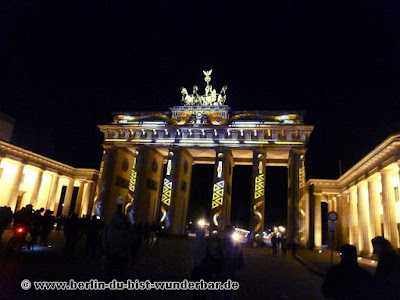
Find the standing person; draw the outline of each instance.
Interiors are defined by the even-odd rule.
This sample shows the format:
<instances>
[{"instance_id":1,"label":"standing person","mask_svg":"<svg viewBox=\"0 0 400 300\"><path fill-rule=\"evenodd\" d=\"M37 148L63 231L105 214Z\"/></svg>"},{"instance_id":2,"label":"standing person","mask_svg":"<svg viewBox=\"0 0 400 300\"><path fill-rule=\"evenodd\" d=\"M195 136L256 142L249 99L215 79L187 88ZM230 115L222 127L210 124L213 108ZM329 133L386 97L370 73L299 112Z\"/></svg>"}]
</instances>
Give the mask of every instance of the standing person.
<instances>
[{"instance_id":1,"label":"standing person","mask_svg":"<svg viewBox=\"0 0 400 300\"><path fill-rule=\"evenodd\" d=\"M48 237L50 233L54 226L54 218L52 215L53 212L47 209L43 217L42 218L42 223L39 234L40 236L40 245L44 246L48 246Z\"/></svg>"},{"instance_id":2,"label":"standing person","mask_svg":"<svg viewBox=\"0 0 400 300\"><path fill-rule=\"evenodd\" d=\"M0 207L0 239L1 241L1 237L4 231L7 227L10 222L11 222L12 218L12 212L10 207Z\"/></svg>"},{"instance_id":3,"label":"standing person","mask_svg":"<svg viewBox=\"0 0 400 300\"><path fill-rule=\"evenodd\" d=\"M217 247L221 258L220 265L216 273L215 279L218 281L224 282L230 279L234 282L236 279L236 272L242 268L244 264L243 259L243 252L241 247L239 243L233 240L232 235L235 231L232 225L226 225L221 239L219 241ZM219 291L219 295L221 299L233 299L233 293L230 289L225 291Z\"/></svg>"},{"instance_id":4,"label":"standing person","mask_svg":"<svg viewBox=\"0 0 400 300\"><path fill-rule=\"evenodd\" d=\"M297 241L295 238L291 244L291 250L292 258L296 258L297 252Z\"/></svg>"},{"instance_id":5,"label":"standing person","mask_svg":"<svg viewBox=\"0 0 400 300\"><path fill-rule=\"evenodd\" d=\"M127 269L130 263L132 250L131 248L132 244L132 236L129 230L129 223L126 217L122 212L122 198L118 196L117 203L117 210L112 215L109 224L104 228L102 237L103 249L105 256L105 271L106 279L113 279L122 280L125 278Z\"/></svg>"},{"instance_id":6,"label":"standing person","mask_svg":"<svg viewBox=\"0 0 400 300\"><path fill-rule=\"evenodd\" d=\"M330 268L322 285L321 289L324 296L330 299L368 299L371 295L372 279L372 275L358 265L357 258L357 250L355 246L347 244L340 247L341 261L339 265L335 265Z\"/></svg>"},{"instance_id":7,"label":"standing person","mask_svg":"<svg viewBox=\"0 0 400 300\"><path fill-rule=\"evenodd\" d=\"M131 250L131 267L134 268L136 263L137 257L142 244L141 230L139 229L138 224L134 223L136 224L130 225L130 231L132 243Z\"/></svg>"},{"instance_id":8,"label":"standing person","mask_svg":"<svg viewBox=\"0 0 400 300\"><path fill-rule=\"evenodd\" d=\"M66 259L72 259L74 255L76 245L78 241L79 235L79 223L78 216L76 213L72 213L74 214L70 218L65 221L64 230L65 241L64 250L64 255Z\"/></svg>"},{"instance_id":9,"label":"standing person","mask_svg":"<svg viewBox=\"0 0 400 300\"><path fill-rule=\"evenodd\" d=\"M44 208L42 208L39 210L34 211L33 217L32 220L32 225L31 229L32 241L33 244L37 244L37 241L41 230L43 218L42 213L44 210Z\"/></svg>"},{"instance_id":10,"label":"standing person","mask_svg":"<svg viewBox=\"0 0 400 300\"><path fill-rule=\"evenodd\" d=\"M271 238L272 250L273 257L274 255L275 257L277 253L278 239L274 233Z\"/></svg>"},{"instance_id":11,"label":"standing person","mask_svg":"<svg viewBox=\"0 0 400 300\"><path fill-rule=\"evenodd\" d=\"M205 237L205 231L202 227L196 230L196 239L192 242L190 246L193 263L192 266L192 271L190 277L190 281L198 281L202 279L209 282L212 278L212 270L209 265L207 259L209 254L208 247L208 243ZM198 291L193 291L193 299L207 299L207 290L200 290Z\"/></svg>"},{"instance_id":12,"label":"standing person","mask_svg":"<svg viewBox=\"0 0 400 300\"><path fill-rule=\"evenodd\" d=\"M375 271L375 275L374 279L376 292L376 298L383 299L400 299L400 259L393 247L388 240L381 236L377 236L371 240L373 246L374 252L378 257L379 261Z\"/></svg>"},{"instance_id":13,"label":"standing person","mask_svg":"<svg viewBox=\"0 0 400 300\"><path fill-rule=\"evenodd\" d=\"M282 237L281 244L282 257L285 258L286 258L287 248L287 239L284 235L284 237Z\"/></svg>"},{"instance_id":14,"label":"standing person","mask_svg":"<svg viewBox=\"0 0 400 300\"><path fill-rule=\"evenodd\" d=\"M90 259L94 260L96 256L96 251L99 246L100 233L104 226L103 222L102 222L95 214L90 221L86 232L85 256L90 258Z\"/></svg>"}]
</instances>

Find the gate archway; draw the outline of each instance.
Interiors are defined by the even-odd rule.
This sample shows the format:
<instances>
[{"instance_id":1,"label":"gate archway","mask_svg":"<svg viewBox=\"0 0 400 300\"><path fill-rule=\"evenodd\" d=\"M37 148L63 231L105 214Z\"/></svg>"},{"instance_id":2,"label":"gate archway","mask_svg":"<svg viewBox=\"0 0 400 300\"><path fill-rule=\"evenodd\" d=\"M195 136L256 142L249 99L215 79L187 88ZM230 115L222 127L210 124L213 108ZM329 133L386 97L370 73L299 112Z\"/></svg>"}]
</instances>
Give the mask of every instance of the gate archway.
<instances>
[{"instance_id":1,"label":"gate archway","mask_svg":"<svg viewBox=\"0 0 400 300\"><path fill-rule=\"evenodd\" d=\"M214 164L213 193L211 201L211 223L214 228L222 228L230 222L232 191L232 175L234 166L241 164L252 166L251 226L255 233L261 235L264 229L265 201L265 183L268 178L265 166L284 166L288 168L288 216L287 233L289 241L298 238L298 229L301 222L299 215L305 181L305 162L306 144L314 127L303 123L303 113L296 111L233 111L225 104L227 85L218 93L210 86L211 71L204 72L206 84L204 95L199 95L197 85L193 89L193 93L189 94L186 89L182 88L182 105L171 107L169 112L124 112L114 113L113 123L98 126L104 134L104 153L101 165L98 195L103 218L107 223L115 206L115 199L121 195L126 204L133 199L130 205L135 211L136 222L146 222L151 223L161 221L170 233L179 235L184 233L190 191L192 164ZM166 167L165 178L163 171Z\"/></svg>"}]
</instances>

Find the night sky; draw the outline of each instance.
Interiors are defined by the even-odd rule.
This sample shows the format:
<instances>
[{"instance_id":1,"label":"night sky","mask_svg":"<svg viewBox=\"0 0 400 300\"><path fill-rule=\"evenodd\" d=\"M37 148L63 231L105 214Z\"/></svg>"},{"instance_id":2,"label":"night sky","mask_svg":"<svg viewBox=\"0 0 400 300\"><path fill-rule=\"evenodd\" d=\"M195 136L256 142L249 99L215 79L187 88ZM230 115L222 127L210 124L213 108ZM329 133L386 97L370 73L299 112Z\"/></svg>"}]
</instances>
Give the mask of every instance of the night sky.
<instances>
[{"instance_id":1,"label":"night sky","mask_svg":"<svg viewBox=\"0 0 400 300\"><path fill-rule=\"evenodd\" d=\"M75 167L99 168L102 150L102 135L96 125L112 121L111 111L168 111L169 107L180 104L180 87L185 86L190 93L193 83L204 89L203 70L213 69L211 84L219 91L223 85L228 84L226 104L233 110L306 110L305 124L316 125L308 144L307 163L307 178L337 178L339 174L338 160L341 160L343 173L391 134L400 133L400 1L320 1L253 1L91 1L81 0L73 4L69 1L0 1L0 65L2 76L0 83L0 110L17 120L12 143ZM267 206L274 223L284 219L286 195L278 192ZM271 184L279 190L286 190L286 173L279 170L268 171L275 180ZM239 198L248 198L251 183L248 187L233 187ZM235 204L234 220L241 219L239 204ZM251 171L245 167L238 167L243 177ZM203 174L207 167L196 167L195 174ZM236 174L233 181L240 182L240 175Z\"/></svg>"}]
</instances>

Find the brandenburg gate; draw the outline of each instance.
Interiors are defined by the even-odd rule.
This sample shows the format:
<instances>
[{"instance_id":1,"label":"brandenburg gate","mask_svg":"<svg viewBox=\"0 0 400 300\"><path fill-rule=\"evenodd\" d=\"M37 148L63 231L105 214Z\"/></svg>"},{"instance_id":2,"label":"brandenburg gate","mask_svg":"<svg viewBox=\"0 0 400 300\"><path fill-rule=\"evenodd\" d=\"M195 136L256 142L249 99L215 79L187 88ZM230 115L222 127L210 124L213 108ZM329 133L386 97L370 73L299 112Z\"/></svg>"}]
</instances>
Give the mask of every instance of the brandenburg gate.
<instances>
[{"instance_id":1,"label":"brandenburg gate","mask_svg":"<svg viewBox=\"0 0 400 300\"><path fill-rule=\"evenodd\" d=\"M299 212L298 205L304 193L305 179L305 163L306 144L314 127L303 124L303 112L284 111L231 111L229 106L225 105L227 85L223 87L218 94L210 83L212 70L204 72L206 84L204 94L200 94L197 86L193 86L192 94L182 87L182 105L171 107L169 112L125 112L113 113L113 123L98 126L104 134L104 150L100 168L98 192L96 203L97 212L107 223L116 207L116 199L121 196L127 214L132 222L160 222L169 233L180 236L185 233L186 217L189 203L192 168L193 164L213 164L214 168L210 226L214 229L221 229L230 222L232 191L232 174L235 165L252 165L251 191L251 225L257 236L261 236L264 228L265 184L268 177L265 166L284 166L288 168L288 216L287 233L289 241L297 238L299 225ZM201 182L201 178L193 179Z\"/></svg>"}]
</instances>

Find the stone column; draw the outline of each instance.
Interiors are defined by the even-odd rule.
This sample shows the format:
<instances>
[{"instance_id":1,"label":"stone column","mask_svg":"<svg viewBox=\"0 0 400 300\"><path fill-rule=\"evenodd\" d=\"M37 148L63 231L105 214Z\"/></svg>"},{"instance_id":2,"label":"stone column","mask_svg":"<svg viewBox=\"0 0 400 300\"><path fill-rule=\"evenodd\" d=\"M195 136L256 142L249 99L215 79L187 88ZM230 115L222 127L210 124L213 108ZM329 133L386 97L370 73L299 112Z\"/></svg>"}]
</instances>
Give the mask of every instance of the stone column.
<instances>
[{"instance_id":1,"label":"stone column","mask_svg":"<svg viewBox=\"0 0 400 300\"><path fill-rule=\"evenodd\" d=\"M43 175L43 169L39 169L36 176L35 181L33 185L32 196L31 194L31 199L30 203L32 204L34 209L40 209L37 205L38 201L38 197L42 181Z\"/></svg>"},{"instance_id":2,"label":"stone column","mask_svg":"<svg viewBox=\"0 0 400 300\"><path fill-rule=\"evenodd\" d=\"M81 211L83 196L85 182L81 181L80 180L80 184L76 201L75 205L74 212L78 214L78 217L81 217Z\"/></svg>"},{"instance_id":3,"label":"stone column","mask_svg":"<svg viewBox=\"0 0 400 300\"><path fill-rule=\"evenodd\" d=\"M20 186L24 168L25 164L24 162L20 162L22 163L18 163L17 169L15 173L14 178L11 185L8 203L7 206L11 207L11 208L14 212L17 201Z\"/></svg>"},{"instance_id":4,"label":"stone column","mask_svg":"<svg viewBox=\"0 0 400 300\"><path fill-rule=\"evenodd\" d=\"M300 243L301 245L306 247L310 245L310 226L309 228L310 222L310 194L307 192L306 192L303 197L304 197L304 208L303 225L302 223L303 229L303 233L302 237L305 239L300 239Z\"/></svg>"},{"instance_id":5,"label":"stone column","mask_svg":"<svg viewBox=\"0 0 400 300\"><path fill-rule=\"evenodd\" d=\"M163 186L160 206L161 210L160 224L164 225L165 230L170 231L171 229L171 209L170 211L172 196L172 192L175 187L176 183L174 183L174 176L175 172L179 182L179 175L177 170L179 166L176 161L176 157L174 152L175 150L176 153L177 149L172 149L168 152L168 156L166 166L166 173L163 182Z\"/></svg>"},{"instance_id":6,"label":"stone column","mask_svg":"<svg viewBox=\"0 0 400 300\"><path fill-rule=\"evenodd\" d=\"M85 203L84 210L83 212L88 216L92 216L93 207L95 195L95 190L96 186L95 186L93 181L89 181L86 185L87 185L86 189L85 198Z\"/></svg>"},{"instance_id":7,"label":"stone column","mask_svg":"<svg viewBox=\"0 0 400 300\"><path fill-rule=\"evenodd\" d=\"M357 184L358 209L359 231L361 240L361 244L358 250L364 252L368 253L372 253L371 242L370 244L371 237L369 231L369 209L368 198L367 191L368 193L367 186L368 188L367 182L363 181Z\"/></svg>"},{"instance_id":8,"label":"stone column","mask_svg":"<svg viewBox=\"0 0 400 300\"><path fill-rule=\"evenodd\" d=\"M73 192L74 186L74 179L70 178L69 177L69 181L65 195L63 205L62 214L66 216L67 217L69 217L72 199Z\"/></svg>"},{"instance_id":9,"label":"stone column","mask_svg":"<svg viewBox=\"0 0 400 300\"><path fill-rule=\"evenodd\" d=\"M359 237L358 226L358 222L357 199L357 192L355 187L354 187L349 190L350 209L349 222L349 226L350 244L355 245L359 250L360 248Z\"/></svg>"},{"instance_id":10,"label":"stone column","mask_svg":"<svg viewBox=\"0 0 400 300\"><path fill-rule=\"evenodd\" d=\"M57 213L58 203L57 199L56 199L59 181L59 174L54 174L52 177L52 182L48 199L46 206L46 209L53 209L54 212ZM57 206L55 209L55 205L57 202Z\"/></svg>"},{"instance_id":11,"label":"stone column","mask_svg":"<svg viewBox=\"0 0 400 300\"><path fill-rule=\"evenodd\" d=\"M321 205L321 201L322 195L320 194L316 194L314 200L314 248L317 249L321 249L322 245L322 222Z\"/></svg>"},{"instance_id":12,"label":"stone column","mask_svg":"<svg viewBox=\"0 0 400 300\"><path fill-rule=\"evenodd\" d=\"M139 222L145 223L146 222L150 224L160 220L160 206L160 197L162 185L163 167L164 156L155 148L144 146L140 146L138 149L137 164L136 168L138 170L136 183L136 187L133 198L135 202L136 217L136 222L141 223Z\"/></svg>"},{"instance_id":13,"label":"stone column","mask_svg":"<svg viewBox=\"0 0 400 300\"><path fill-rule=\"evenodd\" d=\"M217 152L214 171L214 175L213 194L211 212L211 230L223 230L226 225L230 224L231 197L232 187L233 158L231 151L223 149L218 151Z\"/></svg>"},{"instance_id":14,"label":"stone column","mask_svg":"<svg viewBox=\"0 0 400 300\"><path fill-rule=\"evenodd\" d=\"M264 228L265 204L265 191L266 169L266 150L257 150L253 152L252 180L252 196L251 219L251 228L255 234L255 238L262 241Z\"/></svg>"},{"instance_id":15,"label":"stone column","mask_svg":"<svg viewBox=\"0 0 400 300\"><path fill-rule=\"evenodd\" d=\"M302 189L305 181L305 170L304 163L305 153L305 149L293 149L290 153L289 157L288 168L288 205L287 236L289 242L296 241L298 244L298 231L299 213L298 204L301 198Z\"/></svg>"},{"instance_id":16,"label":"stone column","mask_svg":"<svg viewBox=\"0 0 400 300\"><path fill-rule=\"evenodd\" d=\"M390 177L390 173L387 171L381 171L382 189L382 198L383 208L384 230L384 234L386 239L388 239L395 248L399 248L398 236L398 232L396 220L395 209L394 189L391 183Z\"/></svg>"},{"instance_id":17,"label":"stone column","mask_svg":"<svg viewBox=\"0 0 400 300\"><path fill-rule=\"evenodd\" d=\"M337 206L338 219L337 222L337 245L349 244L349 206L348 193L344 192L344 193L339 196L338 195Z\"/></svg>"},{"instance_id":18,"label":"stone column","mask_svg":"<svg viewBox=\"0 0 400 300\"><path fill-rule=\"evenodd\" d=\"M377 187L378 182L372 178L370 178L372 177L368 178L368 184L369 206L369 215L370 219L369 223L370 227L371 235L373 237L382 235L381 227L380 204L380 196Z\"/></svg>"},{"instance_id":19,"label":"stone column","mask_svg":"<svg viewBox=\"0 0 400 300\"><path fill-rule=\"evenodd\" d=\"M100 215L104 223L107 224L117 207L117 198L121 197L123 201L122 205L126 204L129 192L131 175L133 161L136 149L134 148L112 147L110 148L106 148L104 152L100 168L100 174L98 186L98 197L96 205L96 214ZM145 159L144 164L151 166L152 162ZM146 198L146 192L138 195L141 197ZM146 186L146 180L144 180L143 185Z\"/></svg>"},{"instance_id":20,"label":"stone column","mask_svg":"<svg viewBox=\"0 0 400 300\"><path fill-rule=\"evenodd\" d=\"M112 206L110 202L106 200L110 198L111 188L114 184L113 180L114 178L114 172L116 156L117 148L113 147L105 147L103 153L102 160L100 166L99 178L98 185L98 197L96 205L96 214L101 217L103 222L107 224L110 218L112 213L115 209L115 202Z\"/></svg>"},{"instance_id":21,"label":"stone column","mask_svg":"<svg viewBox=\"0 0 400 300\"><path fill-rule=\"evenodd\" d=\"M172 185L171 188L171 196L170 209L171 223L170 232L174 235L184 235L186 228L186 220L189 201L190 194L191 178L192 173L193 159L189 152L185 149L174 149L172 172L170 177ZM168 172L168 161L167 163L167 174ZM165 195L166 191L163 191L163 196Z\"/></svg>"}]
</instances>

